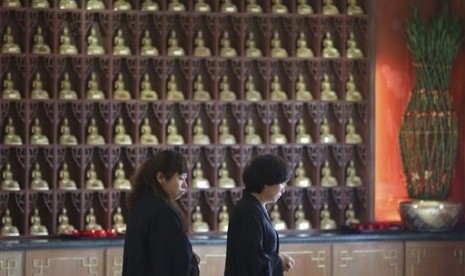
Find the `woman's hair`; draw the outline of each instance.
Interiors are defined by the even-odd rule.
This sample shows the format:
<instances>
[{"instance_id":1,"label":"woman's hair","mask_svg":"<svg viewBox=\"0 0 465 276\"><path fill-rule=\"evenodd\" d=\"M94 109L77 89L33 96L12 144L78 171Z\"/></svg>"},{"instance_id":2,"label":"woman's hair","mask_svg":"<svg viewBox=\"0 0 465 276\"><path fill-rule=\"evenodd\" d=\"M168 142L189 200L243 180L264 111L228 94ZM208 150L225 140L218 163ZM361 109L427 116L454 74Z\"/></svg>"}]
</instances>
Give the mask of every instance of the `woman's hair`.
<instances>
[{"instance_id":1,"label":"woman's hair","mask_svg":"<svg viewBox=\"0 0 465 276\"><path fill-rule=\"evenodd\" d=\"M242 176L243 181L245 186L245 190L249 192L258 193L262 192L265 186L275 185L283 183L289 181L291 175L291 171L289 167L285 161L280 157L276 155L270 154L264 154L256 157L249 162L246 166Z\"/></svg>"},{"instance_id":2,"label":"woman's hair","mask_svg":"<svg viewBox=\"0 0 465 276\"><path fill-rule=\"evenodd\" d=\"M130 177L131 187L131 191L127 198L127 205L128 209L131 209L144 190L150 191L156 196L168 201L169 197L157 179L158 171L162 173L166 179L170 179L175 173L182 174L187 173L187 162L183 155L172 150L165 150L160 152L153 157L147 160L137 168L136 172Z\"/></svg>"}]
</instances>

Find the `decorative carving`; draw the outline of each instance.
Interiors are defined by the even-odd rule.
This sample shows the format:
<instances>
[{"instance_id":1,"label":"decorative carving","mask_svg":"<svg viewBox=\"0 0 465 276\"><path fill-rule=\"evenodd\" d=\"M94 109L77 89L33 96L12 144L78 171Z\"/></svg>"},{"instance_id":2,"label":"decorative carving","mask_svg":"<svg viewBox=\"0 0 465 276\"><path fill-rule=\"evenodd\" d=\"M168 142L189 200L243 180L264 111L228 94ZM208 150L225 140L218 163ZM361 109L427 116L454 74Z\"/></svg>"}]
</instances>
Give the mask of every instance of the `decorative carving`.
<instances>
[{"instance_id":1,"label":"decorative carving","mask_svg":"<svg viewBox=\"0 0 465 276\"><path fill-rule=\"evenodd\" d=\"M312 206L314 210L319 210L322 208L323 204L327 202L328 198L328 190L322 187L318 186L310 186L312 187L308 187L306 191L307 191L306 195L309 202Z\"/></svg>"},{"instance_id":2,"label":"decorative carving","mask_svg":"<svg viewBox=\"0 0 465 276\"><path fill-rule=\"evenodd\" d=\"M332 191L332 195L337 205L340 210L345 210L350 202L351 202L353 189L351 187L341 186L336 186L331 189Z\"/></svg>"},{"instance_id":3,"label":"decorative carving","mask_svg":"<svg viewBox=\"0 0 465 276\"><path fill-rule=\"evenodd\" d=\"M332 145L333 153L335 157L340 168L341 167L346 167L347 163L353 158L353 149L352 145L334 145L333 147Z\"/></svg>"}]
</instances>

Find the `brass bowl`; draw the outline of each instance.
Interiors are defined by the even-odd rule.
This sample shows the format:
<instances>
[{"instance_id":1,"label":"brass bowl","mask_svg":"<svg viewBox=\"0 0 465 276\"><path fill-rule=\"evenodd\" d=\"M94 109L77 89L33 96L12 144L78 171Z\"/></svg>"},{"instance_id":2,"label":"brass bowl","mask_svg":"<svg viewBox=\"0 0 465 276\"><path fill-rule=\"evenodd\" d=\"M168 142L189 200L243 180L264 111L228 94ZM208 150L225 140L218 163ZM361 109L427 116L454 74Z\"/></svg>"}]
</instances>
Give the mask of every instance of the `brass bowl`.
<instances>
[{"instance_id":1,"label":"brass bowl","mask_svg":"<svg viewBox=\"0 0 465 276\"><path fill-rule=\"evenodd\" d=\"M420 200L416 201L408 201L400 202L399 207L400 216L405 227L411 230L425 232L440 232L449 231L453 229L463 214L464 208L463 203L457 202L437 201Z\"/></svg>"}]
</instances>

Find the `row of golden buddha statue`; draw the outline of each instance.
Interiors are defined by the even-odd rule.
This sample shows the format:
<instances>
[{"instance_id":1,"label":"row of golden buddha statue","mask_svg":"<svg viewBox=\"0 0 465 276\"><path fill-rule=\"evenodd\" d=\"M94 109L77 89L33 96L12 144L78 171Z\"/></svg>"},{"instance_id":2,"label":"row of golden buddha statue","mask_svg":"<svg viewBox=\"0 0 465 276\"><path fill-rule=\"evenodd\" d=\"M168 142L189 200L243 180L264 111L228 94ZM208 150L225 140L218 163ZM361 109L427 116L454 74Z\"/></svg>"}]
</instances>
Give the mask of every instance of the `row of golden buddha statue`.
<instances>
[{"instance_id":1,"label":"row of golden buddha statue","mask_svg":"<svg viewBox=\"0 0 465 276\"><path fill-rule=\"evenodd\" d=\"M322 14L327 15L335 15L340 14L339 8L333 4L333 0L323 0ZM272 0L271 13L276 14L285 14L289 13L288 7L284 4L282 0ZM363 9L358 5L356 0L347 0L347 15L364 15ZM126 0L114 0L112 6L114 11L127 11L133 9L132 3ZM224 13L235 13L239 12L238 7L230 0L221 0L220 11ZM307 0L298 0L298 4L296 8L296 13L304 15L314 13L313 7L307 4ZM86 0L85 8L88 10L106 10L105 1L99 0ZM139 7L143 11L159 11L160 7L156 0L144 0ZM186 6L179 0L169 0L168 7L168 11L177 12L181 12L186 11ZM257 0L247 0L246 12L251 13L263 13L263 8L257 2ZM194 9L195 12L211 12L213 8L204 0L195 0ZM79 9L76 0L59 0L59 9ZM32 0L31 7L39 9L50 8L50 4L48 0ZM17 8L21 7L21 0L3 0L2 7Z\"/></svg>"},{"instance_id":2,"label":"row of golden buddha statue","mask_svg":"<svg viewBox=\"0 0 465 276\"><path fill-rule=\"evenodd\" d=\"M36 236L46 236L50 234L47 227L42 224L39 211L36 207L31 215L30 222L29 235ZM18 228L14 226L10 214L10 210L6 209L4 214L2 217L2 227L0 232L0 236L19 236L20 234ZM57 234L71 234L75 227L70 222L66 207L63 208L58 218ZM124 234L126 231L126 226L121 208L117 207L112 219L113 224L112 227L117 234ZM103 230L102 226L98 224L94 209L91 207L85 218L86 223L85 228L87 230Z\"/></svg>"},{"instance_id":3,"label":"row of golden buddha statue","mask_svg":"<svg viewBox=\"0 0 465 276\"><path fill-rule=\"evenodd\" d=\"M34 191L46 191L50 189L50 185L42 176L40 165L37 161L33 166L31 174L30 189ZM8 191L19 191L21 188L19 182L15 179L11 168L11 164L7 162L2 172L1 190ZM90 190L101 190L105 189L103 182L98 176L94 165L91 161L86 171L85 189ZM76 182L72 179L67 163L64 161L59 172L58 189L65 190L77 190ZM131 189L130 181L126 177L126 172L122 162L118 162L114 175L112 186L114 189L127 190ZM207 189L212 187L210 181L204 177L204 173L200 162L196 162L195 166L193 170L192 188L201 189ZM218 173L218 187L223 188L233 188L237 187L235 180L229 176L227 165L224 161L220 167ZM299 162L295 170L295 177L291 185L298 187L309 187L313 184L308 176L307 176L302 162ZM337 178L332 175L331 169L328 161L326 161L321 169L321 178L320 182L322 187L333 187L339 185ZM346 170L345 186L356 187L364 185L362 179L357 175L353 160L350 162Z\"/></svg>"},{"instance_id":4,"label":"row of golden buddha statue","mask_svg":"<svg viewBox=\"0 0 465 276\"><path fill-rule=\"evenodd\" d=\"M16 100L21 99L21 93L15 88L11 73L6 72L3 82L3 89L1 95L2 99ZM329 75L325 73L322 78L320 92L320 99L323 101L335 101L340 100L337 92L333 90ZM86 99L93 100L101 100L106 99L105 93L99 87L96 73L91 73L87 88ZM73 88L68 73L64 73L60 84L59 99L68 100L73 100L78 99L78 95ZM132 93L126 89L124 78L122 73L118 73L114 83L113 98L117 100L128 100L132 99ZM272 78L270 85L270 99L273 101L282 101L289 100L288 93L283 89L277 73ZM49 92L44 89L40 73L36 73L31 87L30 98L37 100L45 100L50 99ZM185 100L185 96L183 92L178 89L177 80L174 74L171 74L167 82L167 92L166 99L170 101L178 101ZM196 76L194 84L193 100L200 101L207 101L212 100L210 92L205 89L204 81L201 74ZM345 101L363 101L362 93L357 89L353 75L349 72L346 83L345 96ZM295 99L299 101L308 101L314 98L312 94L307 88L303 75L299 73L295 86ZM152 88L148 74L144 74L140 87L140 99L145 100L155 100L159 99L158 93ZM223 75L219 87L219 97L220 101L234 101L238 98L235 92L231 90L229 81L227 75ZM256 90L253 75L248 75L245 85L246 89L245 94L245 99L249 101L259 101L263 99L262 93Z\"/></svg>"},{"instance_id":5,"label":"row of golden buddha statue","mask_svg":"<svg viewBox=\"0 0 465 276\"><path fill-rule=\"evenodd\" d=\"M45 236L50 235L47 227L42 224L39 211L36 207L31 216L29 234L33 236ZM212 231L209 225L204 219L199 206L196 206L192 214L192 232L197 233ZM0 236L20 236L18 228L14 225L10 214L10 210L6 209L2 217L2 226L0 232ZM70 234L75 228L70 222L66 207L62 209L58 219L57 234ZM302 204L299 204L294 215L295 220L294 225L294 230L307 230L312 228L311 222L306 219ZM320 214L320 229L325 230L337 229L337 224L332 218L327 204L324 204ZM281 217L278 204L274 204L270 212L270 216L274 228L278 231L288 230L287 224ZM126 224L120 207L118 206L112 217L112 228L119 234L124 234L126 231ZM93 208L91 207L85 218L85 230L102 230L103 228L98 222ZM218 231L227 232L229 221L229 214L226 205L223 204L218 215ZM353 223L359 223L359 221L355 216L355 211L351 202L345 212L345 219L344 224L349 225Z\"/></svg>"},{"instance_id":6,"label":"row of golden buddha statue","mask_svg":"<svg viewBox=\"0 0 465 276\"><path fill-rule=\"evenodd\" d=\"M113 144L124 145L133 145L133 140L127 132L121 117L118 117L114 129ZM212 144L210 137L205 133L201 118L199 116L195 121L193 128L192 144L197 145L208 145ZM30 145L49 145L51 144L47 136L43 133L39 118L35 118L31 128ZM144 118L141 127L139 144L144 145L155 145L159 143L157 137L153 132L148 118ZM88 133L85 143L91 145L106 145L105 139L100 133L96 120L92 117L88 126ZM8 117L3 139L4 145L23 145L22 139L17 133L11 117ZM59 145L78 145L78 139L72 134L68 119L64 118L60 128ZM179 134L175 119L171 118L167 127L167 136L166 143L170 145L181 145L185 144L185 140L183 136ZM244 127L245 135L244 144L257 145L264 143L261 136L256 133L255 126L252 119L250 117ZM219 126L219 139L218 144L225 145L233 145L237 143L236 137L230 132L227 119L223 118ZM345 128L345 138L344 142L347 144L359 144L363 143L363 139L361 135L356 132L356 128L352 118L349 118ZM295 129L295 139L297 144L306 144L314 142L311 135L307 133L304 120L300 117ZM329 144L338 143L338 139L331 131L327 118L324 118L320 126L320 138L319 142L323 144ZM270 143L275 144L284 144L288 143L287 136L282 133L278 120L275 118L270 127Z\"/></svg>"},{"instance_id":7,"label":"row of golden buddha statue","mask_svg":"<svg viewBox=\"0 0 465 276\"><path fill-rule=\"evenodd\" d=\"M106 52L100 41L96 28L92 26L87 41L87 55L105 55ZM132 55L132 52L125 40L122 29L118 29L114 38L112 54L118 56L123 56ZM59 53L66 55L78 55L77 47L73 43L66 25L60 37ZM15 54L22 53L19 45L15 43L13 34L10 26L7 26L3 35L3 44L1 49L2 53L10 53ZM31 52L34 54L50 54L51 50L50 46L46 44L42 28L38 27L34 36L34 41ZM212 56L212 52L206 45L205 39L202 31L198 31L195 35L193 56L202 57L207 57ZM145 29L141 41L140 56L159 56L159 51L153 44L149 31ZM330 32L326 32L323 41L322 57L327 58L338 58L341 56L338 49L334 46L334 42ZM271 47L270 56L276 58L284 58L289 56L288 51L282 47L282 40L278 32L275 31L271 40ZM314 57L312 49L308 47L306 38L304 32L300 32L296 42L296 51L295 56L302 58L310 58ZM236 49L232 46L228 31L224 31L221 38L219 56L224 57L238 57ZM168 41L168 45L167 56L186 56L184 48L180 45L175 31L171 31ZM354 33L350 32L347 40L346 55L347 58L364 58L363 52L358 48ZM244 56L257 58L263 56L262 52L256 45L256 41L253 33L249 32L245 43L246 47Z\"/></svg>"}]
</instances>

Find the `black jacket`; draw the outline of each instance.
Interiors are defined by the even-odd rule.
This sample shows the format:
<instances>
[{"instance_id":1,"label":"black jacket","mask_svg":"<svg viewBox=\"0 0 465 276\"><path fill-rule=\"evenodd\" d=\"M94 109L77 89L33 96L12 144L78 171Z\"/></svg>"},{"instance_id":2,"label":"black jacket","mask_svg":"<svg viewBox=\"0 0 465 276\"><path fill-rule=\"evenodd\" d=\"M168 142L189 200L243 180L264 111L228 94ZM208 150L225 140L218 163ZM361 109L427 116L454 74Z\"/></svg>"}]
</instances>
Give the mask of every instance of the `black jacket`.
<instances>
[{"instance_id":1,"label":"black jacket","mask_svg":"<svg viewBox=\"0 0 465 276\"><path fill-rule=\"evenodd\" d=\"M184 230L180 219L177 213L172 206L162 199L155 196L146 189L130 211L127 222L127 229L124 246L123 269L122 276L178 276L193 275L191 272L198 268L192 250L191 244Z\"/></svg>"},{"instance_id":2,"label":"black jacket","mask_svg":"<svg viewBox=\"0 0 465 276\"><path fill-rule=\"evenodd\" d=\"M228 230L225 276L283 276L282 262L279 256L279 238L277 233L273 226L266 210L262 204L252 195L245 191L243 197L238 203L231 215Z\"/></svg>"}]
</instances>

